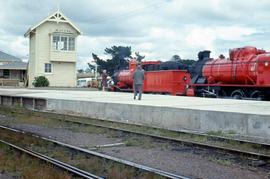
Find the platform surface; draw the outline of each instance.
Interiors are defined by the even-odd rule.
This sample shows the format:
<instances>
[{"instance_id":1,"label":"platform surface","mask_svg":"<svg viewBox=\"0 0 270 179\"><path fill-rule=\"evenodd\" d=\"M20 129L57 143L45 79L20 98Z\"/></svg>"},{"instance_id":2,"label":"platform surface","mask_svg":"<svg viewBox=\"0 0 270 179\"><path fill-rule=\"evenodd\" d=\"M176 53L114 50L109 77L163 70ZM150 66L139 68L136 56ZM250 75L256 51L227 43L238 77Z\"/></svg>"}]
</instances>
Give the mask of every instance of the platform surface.
<instances>
[{"instance_id":1,"label":"platform surface","mask_svg":"<svg viewBox=\"0 0 270 179\"><path fill-rule=\"evenodd\" d=\"M87 91L65 90L51 90L29 89L22 89L4 88L0 90L0 95L20 96L25 97L29 97L51 99L59 99L81 101L91 101L95 102L116 103L125 104L142 105L151 106L168 107L186 109L191 109L209 111L218 111L234 113L254 114L261 115L270 115L270 102L266 101L237 100L233 99L222 99L210 98L188 97L178 96L162 95L144 94L141 101L137 100L133 100L133 93L106 92L98 91Z\"/></svg>"}]
</instances>

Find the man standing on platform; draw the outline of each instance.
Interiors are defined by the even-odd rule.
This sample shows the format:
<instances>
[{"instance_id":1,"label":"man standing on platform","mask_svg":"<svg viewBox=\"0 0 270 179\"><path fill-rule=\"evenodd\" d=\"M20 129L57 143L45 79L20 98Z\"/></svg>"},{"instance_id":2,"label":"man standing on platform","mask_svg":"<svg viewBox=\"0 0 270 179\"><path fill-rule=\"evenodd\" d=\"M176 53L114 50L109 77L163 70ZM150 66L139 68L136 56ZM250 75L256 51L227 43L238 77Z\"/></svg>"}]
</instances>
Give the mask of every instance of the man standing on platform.
<instances>
[{"instance_id":1,"label":"man standing on platform","mask_svg":"<svg viewBox=\"0 0 270 179\"><path fill-rule=\"evenodd\" d=\"M142 92L143 85L144 79L144 71L141 66L140 63L137 67L137 68L133 75L133 79L134 83L133 82L134 94L134 101L136 98L138 92L139 94L138 100L141 100Z\"/></svg>"},{"instance_id":2,"label":"man standing on platform","mask_svg":"<svg viewBox=\"0 0 270 179\"><path fill-rule=\"evenodd\" d=\"M105 91L107 87L107 76L108 76L105 69L104 71L103 69L102 73L101 77L102 75L102 91Z\"/></svg>"}]
</instances>

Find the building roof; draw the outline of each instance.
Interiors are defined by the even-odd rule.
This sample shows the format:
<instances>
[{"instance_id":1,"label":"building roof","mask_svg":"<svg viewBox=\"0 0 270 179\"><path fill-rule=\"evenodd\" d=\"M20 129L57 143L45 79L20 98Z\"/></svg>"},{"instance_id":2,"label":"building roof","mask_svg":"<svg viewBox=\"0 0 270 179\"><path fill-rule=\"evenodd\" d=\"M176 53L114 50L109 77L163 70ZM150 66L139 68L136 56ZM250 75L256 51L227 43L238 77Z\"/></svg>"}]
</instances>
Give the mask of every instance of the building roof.
<instances>
[{"instance_id":1,"label":"building roof","mask_svg":"<svg viewBox=\"0 0 270 179\"><path fill-rule=\"evenodd\" d=\"M64 14L59 11L58 11L54 12L54 13L50 15L42 21L37 24L29 29L24 35L25 37L30 36L28 35L38 27L44 23L49 21L49 22L66 23L70 24L78 33L79 34L81 34L81 31L67 18Z\"/></svg>"},{"instance_id":2,"label":"building roof","mask_svg":"<svg viewBox=\"0 0 270 179\"><path fill-rule=\"evenodd\" d=\"M13 62L1 64L1 61L0 64L0 69L4 69L15 70L26 70L27 68L27 63L25 62L19 61L15 61Z\"/></svg>"},{"instance_id":3,"label":"building roof","mask_svg":"<svg viewBox=\"0 0 270 179\"><path fill-rule=\"evenodd\" d=\"M16 57L1 51L0 52L0 62L4 62L2 61L6 62L10 62L19 61L19 62L22 61L22 60Z\"/></svg>"}]
</instances>

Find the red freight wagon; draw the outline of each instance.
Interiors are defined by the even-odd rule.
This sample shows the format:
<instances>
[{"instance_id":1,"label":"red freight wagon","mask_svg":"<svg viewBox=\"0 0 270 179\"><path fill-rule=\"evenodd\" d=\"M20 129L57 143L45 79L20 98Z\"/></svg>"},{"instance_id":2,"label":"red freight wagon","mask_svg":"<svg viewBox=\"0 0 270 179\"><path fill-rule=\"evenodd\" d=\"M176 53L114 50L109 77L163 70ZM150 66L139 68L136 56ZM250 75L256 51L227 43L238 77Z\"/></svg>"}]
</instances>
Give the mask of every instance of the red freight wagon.
<instances>
[{"instance_id":1,"label":"red freight wagon","mask_svg":"<svg viewBox=\"0 0 270 179\"><path fill-rule=\"evenodd\" d=\"M145 92L162 93L167 93L173 95L185 95L186 87L190 80L190 76L188 72L185 70L163 70L161 71L147 71L145 74L145 78L143 91Z\"/></svg>"},{"instance_id":2,"label":"red freight wagon","mask_svg":"<svg viewBox=\"0 0 270 179\"><path fill-rule=\"evenodd\" d=\"M185 95L186 90L186 86L190 83L190 75L187 70L180 69L180 64L175 65L175 62L171 62L149 61L145 61L141 63L142 67L145 71L145 79L143 88L143 92L154 93L170 94L175 95ZM138 62L132 59L129 64L129 69L120 71L115 73L113 77L114 81L114 85L111 87L115 91L133 91L133 81L132 77L136 68Z\"/></svg>"}]
</instances>

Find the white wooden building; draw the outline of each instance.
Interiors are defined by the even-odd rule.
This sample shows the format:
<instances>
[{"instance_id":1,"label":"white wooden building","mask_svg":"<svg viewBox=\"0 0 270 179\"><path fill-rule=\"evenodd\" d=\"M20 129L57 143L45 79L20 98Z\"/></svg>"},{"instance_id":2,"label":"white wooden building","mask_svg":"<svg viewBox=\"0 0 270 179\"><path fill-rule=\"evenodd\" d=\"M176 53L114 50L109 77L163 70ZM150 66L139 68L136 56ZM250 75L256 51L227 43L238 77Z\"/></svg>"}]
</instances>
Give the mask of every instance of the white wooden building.
<instances>
[{"instance_id":1,"label":"white wooden building","mask_svg":"<svg viewBox=\"0 0 270 179\"><path fill-rule=\"evenodd\" d=\"M59 11L57 11L39 23L28 30L24 35L25 37L29 37L30 42L29 45L29 55L28 78L28 83L31 88L35 77L40 76L45 76L49 80L50 86L67 87L74 87L76 84L76 72L77 50L77 38L81 33L79 29L65 16Z\"/></svg>"}]
</instances>

